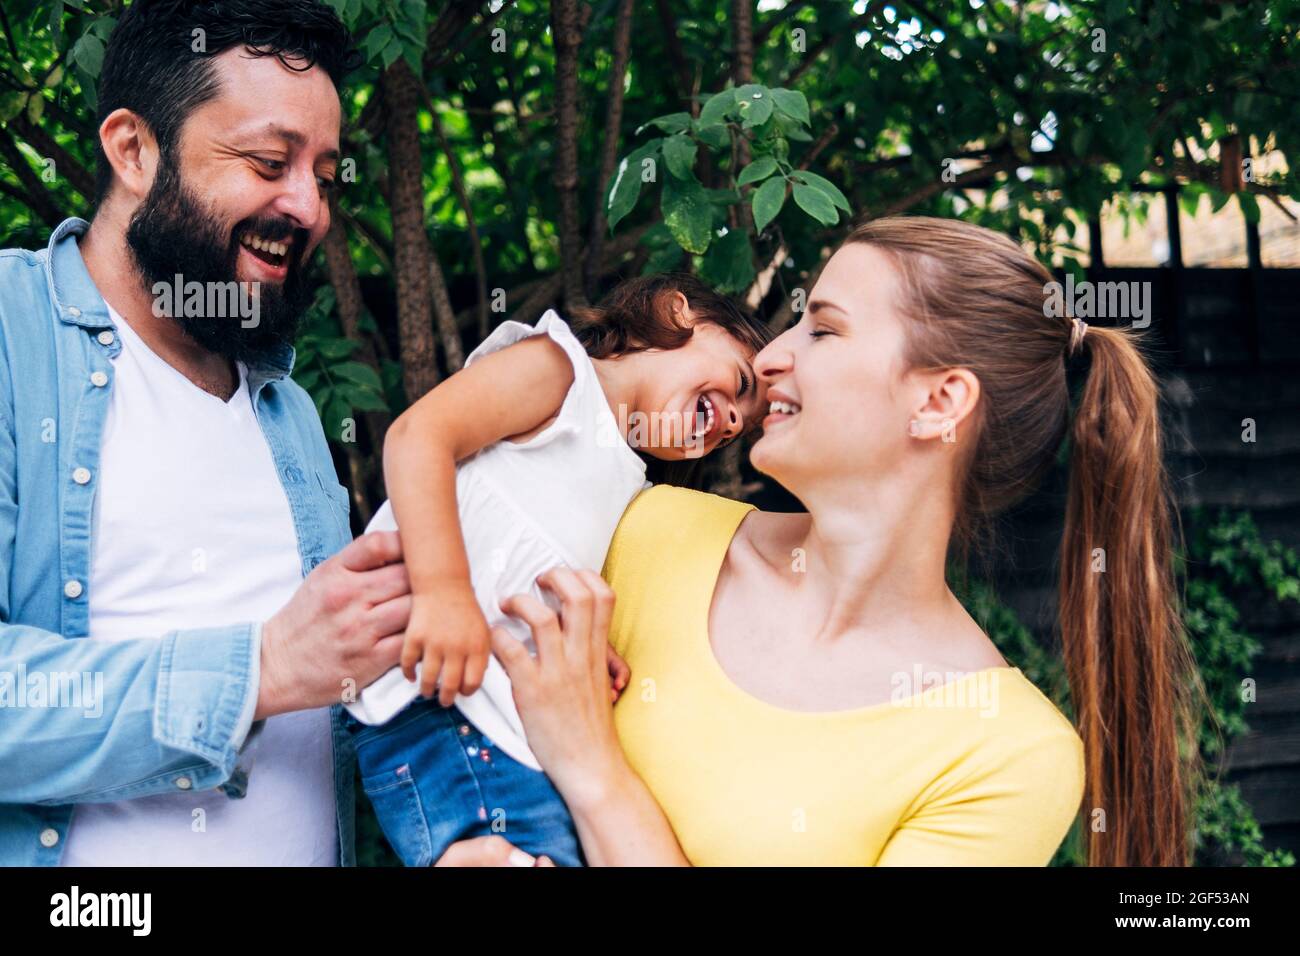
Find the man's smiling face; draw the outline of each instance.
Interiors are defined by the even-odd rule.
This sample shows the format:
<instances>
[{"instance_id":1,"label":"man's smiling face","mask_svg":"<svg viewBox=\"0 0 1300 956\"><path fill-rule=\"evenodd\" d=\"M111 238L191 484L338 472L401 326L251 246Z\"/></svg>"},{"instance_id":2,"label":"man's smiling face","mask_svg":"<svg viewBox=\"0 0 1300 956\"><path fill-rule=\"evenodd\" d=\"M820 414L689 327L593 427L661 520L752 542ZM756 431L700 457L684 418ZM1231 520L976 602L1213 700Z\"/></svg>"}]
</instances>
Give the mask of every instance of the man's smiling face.
<instances>
[{"instance_id":1,"label":"man's smiling face","mask_svg":"<svg viewBox=\"0 0 1300 956\"><path fill-rule=\"evenodd\" d=\"M241 46L215 56L211 66L220 91L187 116L174 147L161 156L153 184L131 220L126 236L146 284L171 283L177 273L187 282L254 282L260 304L258 325L242 328L239 317L175 316L186 332L202 346L231 358L248 360L292 341L307 293L302 273L308 258L329 229L329 199L339 159L340 103L328 73L316 66L303 70L301 61L285 63L275 56L254 56Z\"/></svg>"}]
</instances>

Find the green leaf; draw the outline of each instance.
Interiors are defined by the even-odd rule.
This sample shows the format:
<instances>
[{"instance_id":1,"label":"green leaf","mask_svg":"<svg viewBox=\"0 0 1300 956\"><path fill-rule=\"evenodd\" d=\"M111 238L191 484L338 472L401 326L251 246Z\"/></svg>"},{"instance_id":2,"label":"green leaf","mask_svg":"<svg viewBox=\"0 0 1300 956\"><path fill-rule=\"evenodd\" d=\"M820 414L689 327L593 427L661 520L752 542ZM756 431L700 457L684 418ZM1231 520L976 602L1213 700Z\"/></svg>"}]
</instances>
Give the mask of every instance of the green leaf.
<instances>
[{"instance_id":1,"label":"green leaf","mask_svg":"<svg viewBox=\"0 0 1300 956\"><path fill-rule=\"evenodd\" d=\"M796 171L792 176L796 181L805 183L823 193L833 204L847 213L851 213L851 208L847 199L841 191L832 182L817 174L804 170Z\"/></svg>"},{"instance_id":2,"label":"green leaf","mask_svg":"<svg viewBox=\"0 0 1300 956\"><path fill-rule=\"evenodd\" d=\"M362 49L368 61L375 61L390 43L394 36L392 28L386 24L380 24L370 31L362 45Z\"/></svg>"},{"instance_id":3,"label":"green leaf","mask_svg":"<svg viewBox=\"0 0 1300 956\"><path fill-rule=\"evenodd\" d=\"M778 165L775 159L769 156L763 156L754 160L742 170L737 180L737 186L743 186L765 179L777 170Z\"/></svg>"},{"instance_id":4,"label":"green leaf","mask_svg":"<svg viewBox=\"0 0 1300 956\"><path fill-rule=\"evenodd\" d=\"M834 204L827 195L817 188L801 183L795 183L793 190L793 194L796 204L807 213L825 225L835 225L838 221L838 213Z\"/></svg>"},{"instance_id":5,"label":"green leaf","mask_svg":"<svg viewBox=\"0 0 1300 956\"><path fill-rule=\"evenodd\" d=\"M341 392L356 410L381 412L390 410L381 392L372 388L351 383L347 383L339 387Z\"/></svg>"},{"instance_id":6,"label":"green leaf","mask_svg":"<svg viewBox=\"0 0 1300 956\"><path fill-rule=\"evenodd\" d=\"M0 123L7 123L22 112L26 104L27 94L19 91L15 91L0 97Z\"/></svg>"},{"instance_id":7,"label":"green leaf","mask_svg":"<svg viewBox=\"0 0 1300 956\"><path fill-rule=\"evenodd\" d=\"M767 179L752 195L751 202L756 230L761 233L780 211L785 201L787 184L784 178Z\"/></svg>"},{"instance_id":8,"label":"green leaf","mask_svg":"<svg viewBox=\"0 0 1300 956\"><path fill-rule=\"evenodd\" d=\"M782 112L806 125L810 125L811 121L809 108L806 97L802 92L781 88L771 89L771 95L776 108Z\"/></svg>"},{"instance_id":9,"label":"green leaf","mask_svg":"<svg viewBox=\"0 0 1300 956\"><path fill-rule=\"evenodd\" d=\"M726 89L712 96L704 103L696 126L701 129L724 123L726 115L736 104L736 89Z\"/></svg>"},{"instance_id":10,"label":"green leaf","mask_svg":"<svg viewBox=\"0 0 1300 956\"><path fill-rule=\"evenodd\" d=\"M352 406L341 389L331 389L322 417L322 424L328 437L336 441L341 440L342 420L351 416Z\"/></svg>"},{"instance_id":11,"label":"green leaf","mask_svg":"<svg viewBox=\"0 0 1300 956\"><path fill-rule=\"evenodd\" d=\"M755 272L751 247L747 237L742 230L730 230L713 244L701 263L700 276L724 293L738 293L747 289L754 279Z\"/></svg>"},{"instance_id":12,"label":"green leaf","mask_svg":"<svg viewBox=\"0 0 1300 956\"><path fill-rule=\"evenodd\" d=\"M58 65L46 78L44 84L45 88L52 88L57 87L64 77L64 69L62 65Z\"/></svg>"},{"instance_id":13,"label":"green leaf","mask_svg":"<svg viewBox=\"0 0 1300 956\"><path fill-rule=\"evenodd\" d=\"M403 53L403 46L400 40L394 36L385 49L382 55L384 69L388 69Z\"/></svg>"},{"instance_id":14,"label":"green leaf","mask_svg":"<svg viewBox=\"0 0 1300 956\"><path fill-rule=\"evenodd\" d=\"M333 360L347 359L358 344L355 341L341 337L336 337L322 340L319 346L319 351L325 358Z\"/></svg>"},{"instance_id":15,"label":"green leaf","mask_svg":"<svg viewBox=\"0 0 1300 956\"><path fill-rule=\"evenodd\" d=\"M689 136L682 134L677 134L664 139L663 148L665 164L671 174L681 179L689 179L693 174L693 167L697 150L696 144Z\"/></svg>"},{"instance_id":16,"label":"green leaf","mask_svg":"<svg viewBox=\"0 0 1300 956\"><path fill-rule=\"evenodd\" d=\"M28 119L33 125L39 124L44 111L45 99L39 92L33 92L28 98L26 111Z\"/></svg>"},{"instance_id":17,"label":"green leaf","mask_svg":"<svg viewBox=\"0 0 1300 956\"><path fill-rule=\"evenodd\" d=\"M70 54L71 59L92 77L98 77L103 61L105 49L103 41L97 37L87 32L75 44Z\"/></svg>"},{"instance_id":18,"label":"green leaf","mask_svg":"<svg viewBox=\"0 0 1300 956\"><path fill-rule=\"evenodd\" d=\"M646 127L653 126L667 133L677 133L685 131L690 127L692 118L690 114L685 112L680 112L653 118L636 131L638 136Z\"/></svg>"},{"instance_id":19,"label":"green leaf","mask_svg":"<svg viewBox=\"0 0 1300 956\"><path fill-rule=\"evenodd\" d=\"M351 361L342 363L330 369L332 375L377 390L382 390L382 384L376 370L370 366L360 362Z\"/></svg>"},{"instance_id":20,"label":"green leaf","mask_svg":"<svg viewBox=\"0 0 1300 956\"><path fill-rule=\"evenodd\" d=\"M736 90L736 103L742 118L742 128L751 129L765 123L773 114L774 104L767 88L757 84L748 84Z\"/></svg>"},{"instance_id":21,"label":"green leaf","mask_svg":"<svg viewBox=\"0 0 1300 956\"><path fill-rule=\"evenodd\" d=\"M649 256L642 270L642 275L651 275L664 272L675 271L680 268L685 253L683 249L674 242L670 242L667 246L656 250Z\"/></svg>"},{"instance_id":22,"label":"green leaf","mask_svg":"<svg viewBox=\"0 0 1300 956\"><path fill-rule=\"evenodd\" d=\"M672 236L683 249L696 254L703 254L708 248L712 235L712 208L706 191L696 179L680 180L670 176L665 180L661 204L664 221Z\"/></svg>"},{"instance_id":23,"label":"green leaf","mask_svg":"<svg viewBox=\"0 0 1300 956\"><path fill-rule=\"evenodd\" d=\"M106 42L116 24L115 18L108 16L103 16L94 21L88 28L87 32L96 36Z\"/></svg>"},{"instance_id":24,"label":"green leaf","mask_svg":"<svg viewBox=\"0 0 1300 956\"><path fill-rule=\"evenodd\" d=\"M295 373L293 377L296 382L305 390L311 393L321 379L321 372L318 370L309 370L299 374Z\"/></svg>"},{"instance_id":25,"label":"green leaf","mask_svg":"<svg viewBox=\"0 0 1300 956\"><path fill-rule=\"evenodd\" d=\"M728 146L730 142L730 135L727 126L719 124L696 129L696 138L701 142L716 149L722 149Z\"/></svg>"},{"instance_id":26,"label":"green leaf","mask_svg":"<svg viewBox=\"0 0 1300 956\"><path fill-rule=\"evenodd\" d=\"M607 197L607 213L610 231L634 208L640 194L642 183L642 164L645 159L655 157L663 144L661 137L649 141L623 159L617 169Z\"/></svg>"}]
</instances>

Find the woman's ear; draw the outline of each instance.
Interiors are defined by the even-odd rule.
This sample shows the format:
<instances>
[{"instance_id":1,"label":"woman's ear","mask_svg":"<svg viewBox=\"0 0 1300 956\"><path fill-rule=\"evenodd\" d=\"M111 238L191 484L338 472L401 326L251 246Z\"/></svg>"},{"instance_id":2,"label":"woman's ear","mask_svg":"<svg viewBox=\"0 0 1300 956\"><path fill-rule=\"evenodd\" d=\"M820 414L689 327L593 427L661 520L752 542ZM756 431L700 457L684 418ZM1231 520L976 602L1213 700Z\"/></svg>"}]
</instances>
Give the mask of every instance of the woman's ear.
<instances>
[{"instance_id":1,"label":"woman's ear","mask_svg":"<svg viewBox=\"0 0 1300 956\"><path fill-rule=\"evenodd\" d=\"M919 378L922 393L920 402L914 410L909 425L909 436L927 441L937 438L946 443L956 442L959 426L971 416L977 405L980 394L980 384L977 376L970 369L957 367L922 373Z\"/></svg>"},{"instance_id":2,"label":"woman's ear","mask_svg":"<svg viewBox=\"0 0 1300 956\"><path fill-rule=\"evenodd\" d=\"M101 145L119 183L126 193L137 202L148 194L156 171L158 152L153 135L138 115L123 107L112 112L101 125L99 132Z\"/></svg>"}]
</instances>

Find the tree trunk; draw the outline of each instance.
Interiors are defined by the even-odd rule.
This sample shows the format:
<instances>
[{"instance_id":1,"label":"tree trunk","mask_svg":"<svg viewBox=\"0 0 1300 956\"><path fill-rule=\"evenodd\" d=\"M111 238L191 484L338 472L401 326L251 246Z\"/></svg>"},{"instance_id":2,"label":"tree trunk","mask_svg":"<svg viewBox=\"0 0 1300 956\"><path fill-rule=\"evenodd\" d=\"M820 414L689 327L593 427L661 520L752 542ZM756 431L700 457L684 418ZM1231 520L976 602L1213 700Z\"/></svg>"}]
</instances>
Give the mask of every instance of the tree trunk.
<instances>
[{"instance_id":1,"label":"tree trunk","mask_svg":"<svg viewBox=\"0 0 1300 956\"><path fill-rule=\"evenodd\" d=\"M331 219L331 226L321 245L331 284L334 288L340 324L345 337L358 343L355 359L379 371L380 366L373 340L360 327L363 305L360 285L350 253L346 232L341 216L334 214ZM364 527L373 515L372 501L383 500L382 474L377 489L373 478L382 471L379 466L384 438L391 419L389 412L364 412L362 417L370 442L371 455L363 457L354 442L344 444L353 478L353 500Z\"/></svg>"},{"instance_id":2,"label":"tree trunk","mask_svg":"<svg viewBox=\"0 0 1300 956\"><path fill-rule=\"evenodd\" d=\"M586 291L589 298L594 299L598 293L599 268L602 258L607 219L606 212L607 192L617 159L623 110L625 77L630 55L630 39L634 0L620 0L615 23L604 135L601 160L597 180L597 193L585 266Z\"/></svg>"},{"instance_id":3,"label":"tree trunk","mask_svg":"<svg viewBox=\"0 0 1300 956\"><path fill-rule=\"evenodd\" d=\"M583 267L579 204L577 191L579 186L577 141L578 121L578 89L577 66L578 49L582 38L577 0L551 0L552 36L556 61L556 108L557 130L553 181L558 193L560 208L559 228L562 266L563 298L565 308L570 310L587 305L583 284Z\"/></svg>"},{"instance_id":4,"label":"tree trunk","mask_svg":"<svg viewBox=\"0 0 1300 956\"><path fill-rule=\"evenodd\" d=\"M384 109L389 166L394 253L394 268L401 361L407 402L414 403L439 382L431 304L430 275L431 252L424 227L423 208L422 161L418 129L419 81L404 60L398 58L383 75Z\"/></svg>"}]
</instances>

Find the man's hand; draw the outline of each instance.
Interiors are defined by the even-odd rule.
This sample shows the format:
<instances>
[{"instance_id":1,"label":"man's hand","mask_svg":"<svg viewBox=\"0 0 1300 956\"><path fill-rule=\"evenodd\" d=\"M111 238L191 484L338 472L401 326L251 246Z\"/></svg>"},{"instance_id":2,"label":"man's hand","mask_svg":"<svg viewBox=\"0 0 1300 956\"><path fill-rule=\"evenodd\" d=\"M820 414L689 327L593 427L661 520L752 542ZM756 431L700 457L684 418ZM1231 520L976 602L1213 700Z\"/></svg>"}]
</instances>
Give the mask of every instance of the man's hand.
<instances>
[{"instance_id":1,"label":"man's hand","mask_svg":"<svg viewBox=\"0 0 1300 956\"><path fill-rule=\"evenodd\" d=\"M414 596L411 613L402 648L400 662L404 674L411 682L416 679L416 663L420 664L420 693L425 697L432 697L436 686L440 705L450 707L458 694L471 695L480 687L488 662L490 642L489 626L475 599L472 588L466 585L441 587L428 594Z\"/></svg>"},{"instance_id":2,"label":"man's hand","mask_svg":"<svg viewBox=\"0 0 1300 956\"><path fill-rule=\"evenodd\" d=\"M398 662L403 634L411 614L410 586L397 532L369 532L311 571L287 604L263 625L259 693L254 719L339 703L347 689L357 693Z\"/></svg>"}]
</instances>

